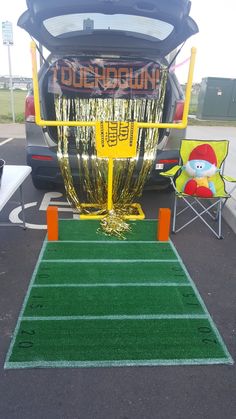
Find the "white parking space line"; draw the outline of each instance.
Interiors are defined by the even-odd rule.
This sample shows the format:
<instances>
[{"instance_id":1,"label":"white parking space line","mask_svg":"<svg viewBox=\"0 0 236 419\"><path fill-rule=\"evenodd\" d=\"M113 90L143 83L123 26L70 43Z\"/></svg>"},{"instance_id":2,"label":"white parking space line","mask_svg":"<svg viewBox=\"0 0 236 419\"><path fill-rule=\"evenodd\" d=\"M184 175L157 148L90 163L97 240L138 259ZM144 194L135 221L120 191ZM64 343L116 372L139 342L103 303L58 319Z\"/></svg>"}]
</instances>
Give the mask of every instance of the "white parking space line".
<instances>
[{"instance_id":1,"label":"white parking space line","mask_svg":"<svg viewBox=\"0 0 236 419\"><path fill-rule=\"evenodd\" d=\"M15 139L12 137L11 137L7 139L1 142L0 141L0 146L1 146Z\"/></svg>"}]
</instances>

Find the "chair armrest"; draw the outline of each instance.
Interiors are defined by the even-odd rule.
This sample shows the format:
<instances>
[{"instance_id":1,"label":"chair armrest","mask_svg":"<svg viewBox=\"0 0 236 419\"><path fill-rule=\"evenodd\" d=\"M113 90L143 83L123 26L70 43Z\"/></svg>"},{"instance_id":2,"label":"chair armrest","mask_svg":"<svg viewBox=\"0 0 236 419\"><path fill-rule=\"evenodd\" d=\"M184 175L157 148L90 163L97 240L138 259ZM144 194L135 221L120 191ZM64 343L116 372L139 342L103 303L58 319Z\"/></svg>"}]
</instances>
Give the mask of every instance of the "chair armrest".
<instances>
[{"instance_id":1,"label":"chair armrest","mask_svg":"<svg viewBox=\"0 0 236 419\"><path fill-rule=\"evenodd\" d=\"M229 182L236 183L236 178L235 178L228 176L222 175L222 176L224 180ZM229 197L230 197L232 193L236 188L236 184L234 185L233 185L229 192Z\"/></svg>"},{"instance_id":2,"label":"chair armrest","mask_svg":"<svg viewBox=\"0 0 236 419\"><path fill-rule=\"evenodd\" d=\"M225 181L232 182L236 182L236 178L230 177L231 176L222 175L222 176Z\"/></svg>"},{"instance_id":3,"label":"chair armrest","mask_svg":"<svg viewBox=\"0 0 236 419\"><path fill-rule=\"evenodd\" d=\"M182 166L177 165L173 167L169 170L165 172L160 172L159 174L165 177L167 177L171 178L175 176L179 169L181 169Z\"/></svg>"}]
</instances>

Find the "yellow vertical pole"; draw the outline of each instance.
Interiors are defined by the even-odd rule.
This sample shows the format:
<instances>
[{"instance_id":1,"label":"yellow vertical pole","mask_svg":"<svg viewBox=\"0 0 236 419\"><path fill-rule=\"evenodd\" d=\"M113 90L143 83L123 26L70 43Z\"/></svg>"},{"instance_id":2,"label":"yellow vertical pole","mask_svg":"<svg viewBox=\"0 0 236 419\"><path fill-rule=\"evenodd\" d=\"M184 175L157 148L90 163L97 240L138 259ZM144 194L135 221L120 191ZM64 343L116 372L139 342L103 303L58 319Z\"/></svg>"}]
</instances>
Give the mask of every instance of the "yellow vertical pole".
<instances>
[{"instance_id":1,"label":"yellow vertical pole","mask_svg":"<svg viewBox=\"0 0 236 419\"><path fill-rule=\"evenodd\" d=\"M113 208L112 196L113 192L113 158L110 157L108 161L108 192L107 207L108 211L111 211Z\"/></svg>"},{"instance_id":2,"label":"yellow vertical pole","mask_svg":"<svg viewBox=\"0 0 236 419\"><path fill-rule=\"evenodd\" d=\"M187 126L188 120L189 107L190 105L191 95L193 79L194 70L196 58L196 49L197 48L193 47L191 49L191 56L189 70L188 74L188 78L185 95L185 103L183 113L182 123Z\"/></svg>"},{"instance_id":3,"label":"yellow vertical pole","mask_svg":"<svg viewBox=\"0 0 236 419\"><path fill-rule=\"evenodd\" d=\"M35 121L37 125L40 120L41 118L40 106L39 89L38 81L37 66L36 49L36 45L34 41L32 41L31 44L32 67L33 83L34 96L35 116Z\"/></svg>"}]
</instances>

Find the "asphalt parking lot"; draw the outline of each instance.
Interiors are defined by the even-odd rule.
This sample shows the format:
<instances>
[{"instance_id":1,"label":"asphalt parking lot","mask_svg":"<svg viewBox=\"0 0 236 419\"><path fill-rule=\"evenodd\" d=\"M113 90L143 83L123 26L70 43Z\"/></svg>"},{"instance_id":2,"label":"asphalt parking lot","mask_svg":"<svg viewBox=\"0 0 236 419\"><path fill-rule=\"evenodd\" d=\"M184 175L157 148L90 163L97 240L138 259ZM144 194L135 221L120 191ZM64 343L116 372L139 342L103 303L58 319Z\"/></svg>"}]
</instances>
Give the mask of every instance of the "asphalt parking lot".
<instances>
[{"instance_id":1,"label":"asphalt parking lot","mask_svg":"<svg viewBox=\"0 0 236 419\"><path fill-rule=\"evenodd\" d=\"M0 418L7 419L129 419L214 419L236 419L236 367L229 365L121 368L49 369L3 370L5 358L26 291L45 236L45 210L48 200L58 201L62 217L73 217L66 203L63 190L53 191L36 191L29 177L24 184L24 196L26 204L34 204L26 208L26 219L29 228L25 231L18 227L0 227L0 351ZM236 274L235 263L236 235L223 220L223 230L224 240L217 240L203 225L198 223L171 237L199 291L232 357L236 360ZM21 127L13 133L9 130L4 136L0 129L0 157L5 159L8 164L25 164L25 144L24 133ZM156 218L159 207L172 206L173 194L166 192L146 191L142 199L142 205L147 218ZM17 210L19 203L11 202L6 205L0 216L0 222L22 216ZM198 129L203 127L192 127L188 134L193 138L204 137ZM232 131L225 129L225 138L229 138ZM8 138L14 139L1 145ZM217 134L212 131L212 136ZM236 172L230 174L236 176ZM236 127L234 134L236 138Z\"/></svg>"}]
</instances>

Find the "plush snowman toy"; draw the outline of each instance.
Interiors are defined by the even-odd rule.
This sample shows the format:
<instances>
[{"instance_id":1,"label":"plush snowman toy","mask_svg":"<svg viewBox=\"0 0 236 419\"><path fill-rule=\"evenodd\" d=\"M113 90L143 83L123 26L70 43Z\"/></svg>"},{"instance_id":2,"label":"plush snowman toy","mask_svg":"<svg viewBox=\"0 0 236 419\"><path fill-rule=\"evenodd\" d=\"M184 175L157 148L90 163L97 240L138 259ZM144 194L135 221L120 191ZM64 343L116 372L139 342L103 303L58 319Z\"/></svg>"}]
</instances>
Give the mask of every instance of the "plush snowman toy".
<instances>
[{"instance_id":1,"label":"plush snowman toy","mask_svg":"<svg viewBox=\"0 0 236 419\"><path fill-rule=\"evenodd\" d=\"M217 168L217 160L216 155L214 150L210 144L203 144L197 146L191 151L188 162L183 168L189 176L190 178L185 184L183 192L190 195L198 196L204 198L209 198L214 196L216 192L215 186L213 182L209 179L219 171Z\"/></svg>"}]
</instances>

